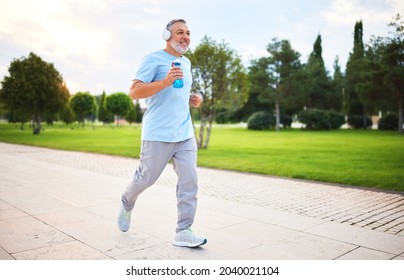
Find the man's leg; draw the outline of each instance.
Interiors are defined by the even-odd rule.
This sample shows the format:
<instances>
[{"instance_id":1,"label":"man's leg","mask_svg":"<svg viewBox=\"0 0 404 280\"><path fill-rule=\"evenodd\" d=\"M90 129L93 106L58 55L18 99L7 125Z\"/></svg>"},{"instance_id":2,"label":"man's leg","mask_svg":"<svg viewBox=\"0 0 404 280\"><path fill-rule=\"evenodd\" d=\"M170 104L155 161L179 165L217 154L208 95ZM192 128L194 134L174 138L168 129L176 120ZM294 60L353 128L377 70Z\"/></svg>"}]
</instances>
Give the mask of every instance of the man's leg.
<instances>
[{"instance_id":1,"label":"man's leg","mask_svg":"<svg viewBox=\"0 0 404 280\"><path fill-rule=\"evenodd\" d=\"M195 217L197 205L197 199L198 185L196 168L197 156L197 151L196 142L194 138L178 143L177 144L176 150L173 156L174 169L178 176L177 191L177 204L178 218L176 231L177 233L173 242L173 244L177 246L196 247L208 243L205 238L196 236L192 233L191 228Z\"/></svg>"},{"instance_id":2,"label":"man's leg","mask_svg":"<svg viewBox=\"0 0 404 280\"><path fill-rule=\"evenodd\" d=\"M128 185L121 198L122 204L118 218L118 224L120 229L125 232L130 228L131 212L138 197L144 190L154 184L163 171L172 155L174 145L169 143L150 141L143 141L142 146L140 159L140 163L135 173L132 181Z\"/></svg>"},{"instance_id":3,"label":"man's leg","mask_svg":"<svg viewBox=\"0 0 404 280\"><path fill-rule=\"evenodd\" d=\"M196 168L197 154L197 149L195 139L193 138L179 143L178 142L176 150L173 156L173 161L174 169L178 177L178 182L176 187L177 203L178 213L177 232L191 227L194 221L195 213L196 215L198 185Z\"/></svg>"},{"instance_id":4,"label":"man's leg","mask_svg":"<svg viewBox=\"0 0 404 280\"><path fill-rule=\"evenodd\" d=\"M152 186L162 173L172 155L172 149L169 143L150 141L143 141L140 158L140 163L135 173L132 181L128 185L122 196L122 201L125 207L125 209L130 210L134 207L135 202L140 194L149 187Z\"/></svg>"}]
</instances>

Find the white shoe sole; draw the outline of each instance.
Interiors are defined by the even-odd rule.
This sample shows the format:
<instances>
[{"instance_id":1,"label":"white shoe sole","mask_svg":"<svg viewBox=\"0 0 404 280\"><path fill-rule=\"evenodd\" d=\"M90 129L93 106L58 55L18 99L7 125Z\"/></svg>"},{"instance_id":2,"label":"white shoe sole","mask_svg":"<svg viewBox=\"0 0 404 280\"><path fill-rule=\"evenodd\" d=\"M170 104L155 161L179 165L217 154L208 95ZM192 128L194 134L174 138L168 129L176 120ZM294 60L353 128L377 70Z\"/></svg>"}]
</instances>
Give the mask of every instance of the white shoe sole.
<instances>
[{"instance_id":1,"label":"white shoe sole","mask_svg":"<svg viewBox=\"0 0 404 280\"><path fill-rule=\"evenodd\" d=\"M205 239L201 242L197 243L193 243L178 241L174 240L172 243L173 245L181 247L186 247L193 248L201 246L207 243L207 239Z\"/></svg>"}]
</instances>

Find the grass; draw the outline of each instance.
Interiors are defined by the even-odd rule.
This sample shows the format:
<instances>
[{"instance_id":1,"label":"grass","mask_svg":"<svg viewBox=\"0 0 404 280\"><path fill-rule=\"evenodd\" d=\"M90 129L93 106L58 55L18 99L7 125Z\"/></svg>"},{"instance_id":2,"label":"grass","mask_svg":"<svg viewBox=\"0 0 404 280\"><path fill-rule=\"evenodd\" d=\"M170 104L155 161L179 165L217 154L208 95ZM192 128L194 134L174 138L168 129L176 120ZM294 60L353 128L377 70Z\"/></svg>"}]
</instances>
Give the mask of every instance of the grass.
<instances>
[{"instance_id":1,"label":"grass","mask_svg":"<svg viewBox=\"0 0 404 280\"><path fill-rule=\"evenodd\" d=\"M396 132L362 131L343 130L322 132L312 132L296 130L290 130L277 132L271 131L247 131L240 129L229 129L225 130L214 130L214 135L208 150L199 152L199 164L205 166L271 175L335 183L404 191L404 138Z\"/></svg>"},{"instance_id":2,"label":"grass","mask_svg":"<svg viewBox=\"0 0 404 280\"><path fill-rule=\"evenodd\" d=\"M345 130L312 132L296 130L270 131L250 131L244 128L225 128L214 127L208 149L198 151L198 165L207 167L310 180L398 191L404 191L404 137L396 132L392 132L369 130ZM141 127L122 127L116 128L112 126L84 127L46 126L40 135L33 135L32 131L28 129L21 131L17 125L0 124L0 141L5 142L39 146L67 150L73 150L109 154L130 157L139 157Z\"/></svg>"}]
</instances>

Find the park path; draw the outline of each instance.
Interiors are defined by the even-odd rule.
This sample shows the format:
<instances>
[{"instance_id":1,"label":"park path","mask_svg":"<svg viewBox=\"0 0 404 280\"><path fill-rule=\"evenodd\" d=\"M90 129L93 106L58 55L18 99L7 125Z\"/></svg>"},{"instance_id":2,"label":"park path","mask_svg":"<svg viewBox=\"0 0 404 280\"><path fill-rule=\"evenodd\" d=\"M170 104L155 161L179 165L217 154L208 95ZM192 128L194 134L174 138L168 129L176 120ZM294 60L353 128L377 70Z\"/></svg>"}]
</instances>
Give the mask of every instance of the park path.
<instances>
[{"instance_id":1,"label":"park path","mask_svg":"<svg viewBox=\"0 0 404 280\"><path fill-rule=\"evenodd\" d=\"M0 259L15 258L19 259L62 258L101 258L124 259L128 258L175 259L181 258L220 259L266 258L287 259L404 259L404 193L380 191L351 186L346 186L203 168L198 168L200 190L198 213L194 229L208 236L209 242L205 249L185 251L170 245L176 218L175 199L176 176L169 165L154 186L146 191L138 202L132 227L128 233L120 233L116 226L116 217L119 206L120 195L130 179L138 163L137 159L88 153L65 151L19 145L0 143Z\"/></svg>"}]
</instances>

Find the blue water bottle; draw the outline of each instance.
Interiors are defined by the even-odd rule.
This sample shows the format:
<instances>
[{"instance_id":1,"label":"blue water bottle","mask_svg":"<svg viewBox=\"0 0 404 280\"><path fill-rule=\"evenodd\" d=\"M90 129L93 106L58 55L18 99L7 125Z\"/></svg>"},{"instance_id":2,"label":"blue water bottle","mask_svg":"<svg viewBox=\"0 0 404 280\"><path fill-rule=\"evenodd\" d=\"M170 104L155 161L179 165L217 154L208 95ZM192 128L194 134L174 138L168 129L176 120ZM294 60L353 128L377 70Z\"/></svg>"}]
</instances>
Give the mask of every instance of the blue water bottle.
<instances>
[{"instance_id":1,"label":"blue water bottle","mask_svg":"<svg viewBox=\"0 0 404 280\"><path fill-rule=\"evenodd\" d=\"M178 79L174 81L173 86L175 88L182 88L183 86L183 81L182 79ZM177 59L172 62L172 67L182 68L181 67L181 60L179 59Z\"/></svg>"}]
</instances>

